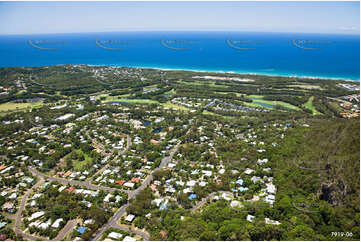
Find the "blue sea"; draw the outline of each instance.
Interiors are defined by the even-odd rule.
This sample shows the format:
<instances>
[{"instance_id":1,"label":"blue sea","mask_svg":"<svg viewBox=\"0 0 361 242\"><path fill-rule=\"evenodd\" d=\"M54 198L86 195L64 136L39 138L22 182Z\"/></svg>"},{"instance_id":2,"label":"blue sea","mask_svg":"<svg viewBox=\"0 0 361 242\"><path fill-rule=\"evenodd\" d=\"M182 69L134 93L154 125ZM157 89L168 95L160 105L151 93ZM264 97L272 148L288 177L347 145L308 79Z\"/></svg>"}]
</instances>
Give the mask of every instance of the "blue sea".
<instances>
[{"instance_id":1,"label":"blue sea","mask_svg":"<svg viewBox=\"0 0 361 242\"><path fill-rule=\"evenodd\" d=\"M81 64L174 69L255 74L290 76L302 76L341 79L360 81L360 37L356 35L283 33L227 32L153 32L127 32L93 33L51 34L27 35L0 35L0 67L32 67L63 64Z\"/></svg>"}]
</instances>

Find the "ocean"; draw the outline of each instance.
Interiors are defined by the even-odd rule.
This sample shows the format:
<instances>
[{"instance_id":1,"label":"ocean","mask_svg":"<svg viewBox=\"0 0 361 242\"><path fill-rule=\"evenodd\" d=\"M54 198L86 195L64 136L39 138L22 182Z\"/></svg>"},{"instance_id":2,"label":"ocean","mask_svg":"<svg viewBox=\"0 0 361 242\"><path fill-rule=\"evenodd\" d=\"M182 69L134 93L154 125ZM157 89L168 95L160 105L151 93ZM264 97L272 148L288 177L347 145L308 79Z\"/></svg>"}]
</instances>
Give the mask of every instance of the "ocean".
<instances>
[{"instance_id":1,"label":"ocean","mask_svg":"<svg viewBox=\"0 0 361 242\"><path fill-rule=\"evenodd\" d=\"M221 72L291 76L328 78L360 81L360 37L356 35L286 33L223 32L163 32L145 31L143 32L121 32L22 35L0 35L0 67L34 67L52 65L69 64L107 65L116 66L141 67L167 69L174 69Z\"/></svg>"}]
</instances>

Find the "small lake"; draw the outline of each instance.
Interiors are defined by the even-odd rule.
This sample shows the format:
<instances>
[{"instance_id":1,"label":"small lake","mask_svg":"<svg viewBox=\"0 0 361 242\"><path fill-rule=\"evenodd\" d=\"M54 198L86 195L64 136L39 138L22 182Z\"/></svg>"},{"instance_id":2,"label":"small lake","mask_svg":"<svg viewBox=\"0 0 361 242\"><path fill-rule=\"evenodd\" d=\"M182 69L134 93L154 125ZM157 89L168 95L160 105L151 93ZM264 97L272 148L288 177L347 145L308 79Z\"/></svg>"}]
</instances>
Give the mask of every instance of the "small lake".
<instances>
[{"instance_id":1,"label":"small lake","mask_svg":"<svg viewBox=\"0 0 361 242\"><path fill-rule=\"evenodd\" d=\"M267 108L272 108L275 106L272 105L259 102L254 102L252 103L257 104Z\"/></svg>"},{"instance_id":2,"label":"small lake","mask_svg":"<svg viewBox=\"0 0 361 242\"><path fill-rule=\"evenodd\" d=\"M128 104L126 105L130 104L131 104L131 103L123 101L113 101L109 103L114 104Z\"/></svg>"}]
</instances>

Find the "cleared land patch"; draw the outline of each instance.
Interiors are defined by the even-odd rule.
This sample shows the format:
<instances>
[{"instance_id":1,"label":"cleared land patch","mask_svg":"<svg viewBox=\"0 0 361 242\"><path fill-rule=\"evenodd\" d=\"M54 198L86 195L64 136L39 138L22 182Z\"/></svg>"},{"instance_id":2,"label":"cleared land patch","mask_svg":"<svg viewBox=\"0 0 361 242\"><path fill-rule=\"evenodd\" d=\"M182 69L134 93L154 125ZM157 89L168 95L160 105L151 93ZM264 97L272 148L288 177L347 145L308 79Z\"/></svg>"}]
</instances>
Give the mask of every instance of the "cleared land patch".
<instances>
[{"instance_id":1,"label":"cleared land patch","mask_svg":"<svg viewBox=\"0 0 361 242\"><path fill-rule=\"evenodd\" d=\"M316 110L316 109L313 105L314 96L311 96L305 104L302 105L313 112L311 113L314 115L322 114L320 112Z\"/></svg>"}]
</instances>

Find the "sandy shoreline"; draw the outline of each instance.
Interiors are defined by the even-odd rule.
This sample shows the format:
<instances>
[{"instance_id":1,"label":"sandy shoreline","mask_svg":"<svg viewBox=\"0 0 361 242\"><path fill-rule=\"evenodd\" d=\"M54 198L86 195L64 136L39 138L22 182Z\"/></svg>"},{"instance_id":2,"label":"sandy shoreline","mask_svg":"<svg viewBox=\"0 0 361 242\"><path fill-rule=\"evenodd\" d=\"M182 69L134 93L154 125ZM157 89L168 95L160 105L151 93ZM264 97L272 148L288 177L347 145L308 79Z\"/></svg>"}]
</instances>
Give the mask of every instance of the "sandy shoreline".
<instances>
[{"instance_id":1,"label":"sandy shoreline","mask_svg":"<svg viewBox=\"0 0 361 242\"><path fill-rule=\"evenodd\" d=\"M200 70L194 69L166 68L159 67L139 66L125 66L113 64L111 65L102 64L96 65L90 65L86 64L84 65L93 66L105 66L120 67L137 68L152 69L166 71L186 71L197 72L206 73L227 74L234 74L245 75L264 76L294 78L312 79L329 80L341 81L352 82L360 82L360 80L355 80L344 78L333 77L311 76L303 76L280 74L271 74L259 72L260 73L252 72L244 72L228 71L224 71L218 70L220 71L210 70Z\"/></svg>"},{"instance_id":2,"label":"sandy shoreline","mask_svg":"<svg viewBox=\"0 0 361 242\"><path fill-rule=\"evenodd\" d=\"M264 76L277 77L296 78L310 79L329 80L339 81L354 82L360 82L360 79L356 80L338 77L311 76L304 76L281 74L277 73L273 74L258 72L246 72L232 71L200 70L196 69L178 68L165 68L161 67L141 66L129 66L114 64L53 64L55 65L33 66L19 66L19 68L32 68L50 66L75 65L73 66L80 65L92 66L101 67L101 66L119 68L124 67L129 68L152 69L166 71L185 71L205 73L226 74L250 75L257 76ZM7 68L5 67L0 67L1 68ZM15 68L17 67L12 67Z\"/></svg>"}]
</instances>

